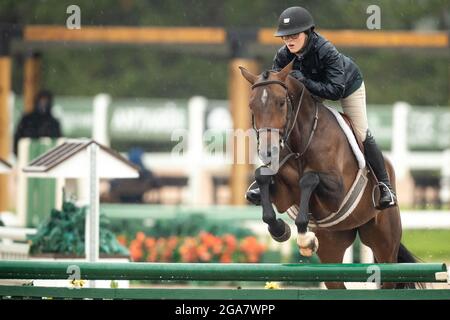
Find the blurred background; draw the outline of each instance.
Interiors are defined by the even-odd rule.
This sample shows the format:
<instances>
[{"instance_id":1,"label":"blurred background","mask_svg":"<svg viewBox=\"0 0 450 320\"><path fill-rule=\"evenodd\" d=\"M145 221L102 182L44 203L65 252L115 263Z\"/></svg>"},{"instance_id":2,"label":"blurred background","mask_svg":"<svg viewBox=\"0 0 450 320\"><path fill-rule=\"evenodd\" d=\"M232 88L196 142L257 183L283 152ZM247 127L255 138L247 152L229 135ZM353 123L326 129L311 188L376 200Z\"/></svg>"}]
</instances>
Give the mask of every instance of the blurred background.
<instances>
[{"instance_id":1,"label":"blurred background","mask_svg":"<svg viewBox=\"0 0 450 320\"><path fill-rule=\"evenodd\" d=\"M7 173L0 176L0 208L3 225L23 227L27 234L40 227L49 228L48 220L53 208L69 220L61 204L72 201L80 208L71 210L80 214L88 196L77 179L37 179L24 177L21 168L52 147L68 138L88 137L116 151L140 168L140 179L102 180L100 187L101 210L105 227L117 237L132 261L254 262L300 261L294 241L279 245L267 237L266 228L260 219L261 209L245 202L244 193L252 179L255 166L230 164L226 133L233 128L249 128L248 96L249 88L238 72L237 66L242 65L257 73L271 68L273 56L282 43L272 35L280 13L289 6L301 5L309 9L315 19L318 32L331 40L341 52L353 58L362 70L367 92L369 125L383 151L394 163L404 227L404 244L425 261L450 261L450 211L450 80L449 52L450 0L410 1L344 1L244 1L160 0L68 1L15 1L1 0L0 17L2 34L0 127L1 159ZM13 152L14 134L22 117L34 109L36 93L47 88L53 95L52 115L59 123L61 133L50 138L19 139L17 155ZM55 238L53 245L31 248L34 253L62 253L79 254L84 251L68 244L84 240ZM372 4L379 7L381 21L379 30L368 30L367 21L371 14L366 11ZM71 4L79 7L81 29L67 29L68 22L77 24ZM181 142L186 144L182 156L172 156L170 151ZM357 244L349 253L356 262L363 258ZM205 139L204 132L210 132L216 139ZM186 133L184 142L179 139L178 131ZM64 184L66 197L63 202L62 188ZM64 248L55 244L69 242Z\"/></svg>"}]
</instances>

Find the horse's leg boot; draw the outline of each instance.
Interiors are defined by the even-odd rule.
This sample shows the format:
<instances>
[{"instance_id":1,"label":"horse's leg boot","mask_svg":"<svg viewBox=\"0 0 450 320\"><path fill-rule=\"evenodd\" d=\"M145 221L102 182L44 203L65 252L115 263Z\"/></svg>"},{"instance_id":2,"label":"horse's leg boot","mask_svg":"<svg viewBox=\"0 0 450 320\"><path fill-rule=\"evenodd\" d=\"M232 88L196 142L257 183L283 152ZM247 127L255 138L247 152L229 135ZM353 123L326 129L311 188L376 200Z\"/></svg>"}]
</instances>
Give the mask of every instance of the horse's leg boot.
<instances>
[{"instance_id":1,"label":"horse's leg boot","mask_svg":"<svg viewBox=\"0 0 450 320\"><path fill-rule=\"evenodd\" d=\"M373 170L377 178L380 191L380 197L378 209L384 209L393 206L397 205L397 200L396 195L390 183L388 175L386 170L383 156L374 139L370 132L371 131L367 131L367 136L364 142L364 146L366 158Z\"/></svg>"}]
</instances>

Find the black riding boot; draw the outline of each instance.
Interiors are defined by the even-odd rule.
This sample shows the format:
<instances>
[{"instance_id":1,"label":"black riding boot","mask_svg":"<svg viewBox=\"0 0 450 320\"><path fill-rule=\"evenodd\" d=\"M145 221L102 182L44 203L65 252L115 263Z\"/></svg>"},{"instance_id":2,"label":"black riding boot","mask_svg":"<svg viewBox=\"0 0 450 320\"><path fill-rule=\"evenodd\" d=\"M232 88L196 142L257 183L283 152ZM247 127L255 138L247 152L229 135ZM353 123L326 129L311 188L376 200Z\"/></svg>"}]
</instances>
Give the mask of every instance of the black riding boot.
<instances>
[{"instance_id":1,"label":"black riding boot","mask_svg":"<svg viewBox=\"0 0 450 320\"><path fill-rule=\"evenodd\" d=\"M369 131L367 131L367 136L364 144L366 159L370 165L374 172L378 180L380 192L379 209L384 209L396 205L397 203L396 195L391 186L384 162L384 158L373 137Z\"/></svg>"}]
</instances>

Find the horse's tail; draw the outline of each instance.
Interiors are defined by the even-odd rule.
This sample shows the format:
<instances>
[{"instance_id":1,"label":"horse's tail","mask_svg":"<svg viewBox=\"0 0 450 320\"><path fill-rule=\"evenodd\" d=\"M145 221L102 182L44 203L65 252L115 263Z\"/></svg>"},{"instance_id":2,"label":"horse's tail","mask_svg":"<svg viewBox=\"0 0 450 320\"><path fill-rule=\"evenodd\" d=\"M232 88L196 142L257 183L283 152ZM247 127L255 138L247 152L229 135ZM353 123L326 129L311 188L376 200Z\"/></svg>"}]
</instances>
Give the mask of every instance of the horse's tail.
<instances>
[{"instance_id":1,"label":"horse's tail","mask_svg":"<svg viewBox=\"0 0 450 320\"><path fill-rule=\"evenodd\" d=\"M400 263L414 263L421 262L421 260L407 249L401 242L399 248L399 249L397 257L397 262ZM398 283L396 287L398 289L414 289L416 288L416 284L414 283ZM417 283L418 288L425 288L425 285L422 283Z\"/></svg>"},{"instance_id":2,"label":"horse's tail","mask_svg":"<svg viewBox=\"0 0 450 320\"><path fill-rule=\"evenodd\" d=\"M397 262L400 263L415 263L420 262L420 259L409 251L401 242L400 244L397 258Z\"/></svg>"}]
</instances>

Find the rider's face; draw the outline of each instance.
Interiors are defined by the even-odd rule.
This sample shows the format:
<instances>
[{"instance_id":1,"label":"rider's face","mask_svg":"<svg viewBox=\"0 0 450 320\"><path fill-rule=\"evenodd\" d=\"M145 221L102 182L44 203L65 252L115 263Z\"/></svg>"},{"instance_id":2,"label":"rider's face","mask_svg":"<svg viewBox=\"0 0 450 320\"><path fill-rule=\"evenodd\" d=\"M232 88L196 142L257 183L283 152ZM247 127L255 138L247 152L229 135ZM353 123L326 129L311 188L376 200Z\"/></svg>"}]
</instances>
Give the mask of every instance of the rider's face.
<instances>
[{"instance_id":1,"label":"rider's face","mask_svg":"<svg viewBox=\"0 0 450 320\"><path fill-rule=\"evenodd\" d=\"M36 107L38 112L43 114L48 112L51 107L50 104L50 100L48 97L44 96L42 96L38 101L37 105Z\"/></svg>"},{"instance_id":2,"label":"rider's face","mask_svg":"<svg viewBox=\"0 0 450 320\"><path fill-rule=\"evenodd\" d=\"M302 32L302 33L286 36L283 36L282 39L288 48L290 52L295 54L299 52L304 47L306 43L307 37L306 33Z\"/></svg>"}]
</instances>

